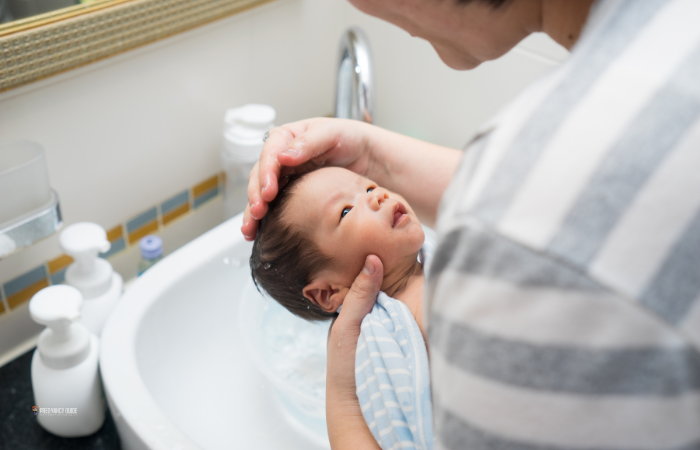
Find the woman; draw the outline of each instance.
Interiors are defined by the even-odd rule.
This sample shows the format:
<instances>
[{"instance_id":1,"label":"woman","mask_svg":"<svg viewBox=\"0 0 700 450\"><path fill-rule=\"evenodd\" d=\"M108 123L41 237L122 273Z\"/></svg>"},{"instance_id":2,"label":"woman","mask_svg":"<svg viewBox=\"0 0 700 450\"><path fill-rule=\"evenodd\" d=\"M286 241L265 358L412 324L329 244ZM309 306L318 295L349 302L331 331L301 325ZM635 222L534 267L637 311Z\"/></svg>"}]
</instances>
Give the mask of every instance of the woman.
<instances>
[{"instance_id":1,"label":"woman","mask_svg":"<svg viewBox=\"0 0 700 450\"><path fill-rule=\"evenodd\" d=\"M329 119L312 119L273 129L250 179L242 234L251 240L269 202L276 196L279 175L330 164L347 167L406 197L424 223L437 226L438 244L426 291L436 448L700 448L700 251L700 179L695 172L700 160L700 38L700 1L588 1L528 0L459 2L455 0L350 0L356 7L429 41L446 64L462 71L504 54L531 32L543 31L573 53L568 61L530 88L478 134L466 153L422 142L362 123ZM352 364L360 323L378 292L382 267L377 257L369 254L329 338L327 415L332 448L376 448L357 403Z\"/></svg>"}]
</instances>

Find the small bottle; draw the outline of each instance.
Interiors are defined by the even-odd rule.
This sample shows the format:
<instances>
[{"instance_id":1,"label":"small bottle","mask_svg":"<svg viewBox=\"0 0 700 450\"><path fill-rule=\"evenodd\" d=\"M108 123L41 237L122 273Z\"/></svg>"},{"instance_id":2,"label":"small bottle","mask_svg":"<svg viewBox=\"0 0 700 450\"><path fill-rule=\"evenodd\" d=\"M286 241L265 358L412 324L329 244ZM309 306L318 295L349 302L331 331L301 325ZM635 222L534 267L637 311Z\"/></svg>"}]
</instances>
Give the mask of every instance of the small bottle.
<instances>
[{"instance_id":1,"label":"small bottle","mask_svg":"<svg viewBox=\"0 0 700 450\"><path fill-rule=\"evenodd\" d=\"M40 425L50 433L63 437L77 437L90 435L99 430L105 419L105 401L98 369L99 339L82 324L75 322L80 316L80 309L83 301L80 291L72 286L57 285L44 288L32 297L29 304L30 317L36 322L48 327L39 334L37 348L32 356L31 371L32 386L35 403L39 408L37 420Z\"/></svg>"},{"instance_id":2,"label":"small bottle","mask_svg":"<svg viewBox=\"0 0 700 450\"><path fill-rule=\"evenodd\" d=\"M162 239L155 235L146 235L139 242L141 254L141 260L139 261L137 275L140 276L148 269L162 259L163 250L162 245Z\"/></svg>"},{"instance_id":3,"label":"small bottle","mask_svg":"<svg viewBox=\"0 0 700 450\"><path fill-rule=\"evenodd\" d=\"M223 166L226 177L224 193L224 218L227 219L243 211L247 203L247 193L248 175L259 158L264 143L263 139L266 133L272 129L276 114L275 110L271 106L259 104L248 104L243 106L227 110L224 120L224 143L221 154Z\"/></svg>"},{"instance_id":4,"label":"small bottle","mask_svg":"<svg viewBox=\"0 0 700 450\"><path fill-rule=\"evenodd\" d=\"M106 321L123 293L123 278L113 270L112 266L107 260L98 257L100 252L107 252L111 245L107 238L105 230L98 224L87 222L78 222L67 227L60 233L59 242L64 252L72 257L76 261L67 268L65 277L66 283L78 289L83 299L80 322L92 332L99 337Z\"/></svg>"}]
</instances>

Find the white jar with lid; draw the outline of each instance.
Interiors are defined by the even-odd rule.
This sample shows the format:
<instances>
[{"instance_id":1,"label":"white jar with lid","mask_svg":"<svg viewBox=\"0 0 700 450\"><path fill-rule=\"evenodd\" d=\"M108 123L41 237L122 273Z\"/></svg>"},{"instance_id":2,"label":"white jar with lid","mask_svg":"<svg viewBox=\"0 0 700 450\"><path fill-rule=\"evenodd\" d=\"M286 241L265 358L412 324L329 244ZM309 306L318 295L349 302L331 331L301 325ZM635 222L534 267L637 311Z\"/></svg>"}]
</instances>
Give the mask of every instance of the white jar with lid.
<instances>
[{"instance_id":1,"label":"white jar with lid","mask_svg":"<svg viewBox=\"0 0 700 450\"><path fill-rule=\"evenodd\" d=\"M263 140L266 133L272 128L276 113L271 106L259 104L248 104L243 106L227 110L224 120L224 142L221 154L223 166L226 177L224 195L224 217L229 218L243 211L247 203L247 191L248 177L253 167L258 160L263 146Z\"/></svg>"}]
</instances>

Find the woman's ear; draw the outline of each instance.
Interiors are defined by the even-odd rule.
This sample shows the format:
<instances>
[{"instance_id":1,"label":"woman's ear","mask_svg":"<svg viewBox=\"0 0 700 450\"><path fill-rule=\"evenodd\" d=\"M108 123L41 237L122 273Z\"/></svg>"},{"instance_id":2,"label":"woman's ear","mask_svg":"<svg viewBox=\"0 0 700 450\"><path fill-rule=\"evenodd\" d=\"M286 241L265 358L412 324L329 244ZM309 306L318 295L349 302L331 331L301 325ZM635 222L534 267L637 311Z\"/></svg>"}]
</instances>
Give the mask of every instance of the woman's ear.
<instances>
[{"instance_id":1,"label":"woman's ear","mask_svg":"<svg viewBox=\"0 0 700 450\"><path fill-rule=\"evenodd\" d=\"M349 287L331 284L324 280L319 278L317 278L303 288L303 293L306 298L326 312L335 312L342 304L349 289Z\"/></svg>"}]
</instances>

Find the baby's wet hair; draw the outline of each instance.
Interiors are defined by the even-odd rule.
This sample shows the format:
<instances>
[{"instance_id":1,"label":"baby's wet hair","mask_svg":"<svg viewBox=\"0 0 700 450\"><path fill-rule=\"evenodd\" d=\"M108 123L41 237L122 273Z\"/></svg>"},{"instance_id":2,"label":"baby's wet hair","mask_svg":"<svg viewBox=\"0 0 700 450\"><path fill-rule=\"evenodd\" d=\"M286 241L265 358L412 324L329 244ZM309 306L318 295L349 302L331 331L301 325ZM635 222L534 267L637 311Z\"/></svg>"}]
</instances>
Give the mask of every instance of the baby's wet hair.
<instances>
[{"instance_id":1,"label":"baby's wet hair","mask_svg":"<svg viewBox=\"0 0 700 450\"><path fill-rule=\"evenodd\" d=\"M286 212L291 198L305 175L291 175L280 182L287 182L280 189L275 199L269 204L267 213L260 222L250 259L251 274L259 292L261 287L266 293L295 315L307 320L329 320L338 315L334 312L326 312L303 295L303 290L319 272L331 264L331 258L323 255L317 245L300 230L294 230L285 220Z\"/></svg>"}]
</instances>

